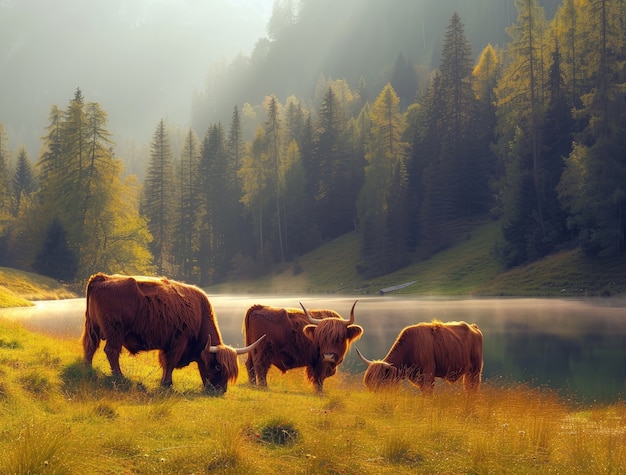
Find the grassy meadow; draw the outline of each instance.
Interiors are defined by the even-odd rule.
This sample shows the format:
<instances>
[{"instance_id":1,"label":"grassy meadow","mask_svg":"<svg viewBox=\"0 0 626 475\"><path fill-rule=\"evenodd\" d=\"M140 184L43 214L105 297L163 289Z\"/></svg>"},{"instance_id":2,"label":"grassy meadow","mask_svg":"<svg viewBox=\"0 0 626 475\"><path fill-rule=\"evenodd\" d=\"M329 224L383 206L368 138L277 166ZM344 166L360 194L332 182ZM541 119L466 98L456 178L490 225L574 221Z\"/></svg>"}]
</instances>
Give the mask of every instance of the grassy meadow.
<instances>
[{"instance_id":1,"label":"grassy meadow","mask_svg":"<svg viewBox=\"0 0 626 475\"><path fill-rule=\"evenodd\" d=\"M466 395L458 385L438 384L433 396L424 396L407 384L394 392L372 393L364 389L360 377L342 373L326 380L325 395L317 396L301 371L270 372L267 391L250 387L242 364L238 382L221 398L203 393L195 364L174 372L174 388L166 391L158 387L160 372L155 351L132 357L125 353L120 364L128 380L113 380L102 350L97 351L93 371L82 368L80 341L59 339L29 331L15 322L0 321L0 474L145 474L256 473L279 474L518 473L623 473L626 469L626 406L623 402L599 406L573 406L551 392L500 381L485 381L478 394Z\"/></svg>"},{"instance_id":2,"label":"grassy meadow","mask_svg":"<svg viewBox=\"0 0 626 475\"><path fill-rule=\"evenodd\" d=\"M96 353L93 370L86 370L81 363L82 347L80 342L29 331L18 323L0 319L0 474L315 474L387 474L410 473L440 474L537 473L626 474L626 403L582 405L559 397L556 393L508 381L486 380L478 394L466 395L458 385L438 384L433 396L425 396L407 383L394 392L372 393L363 388L361 377L341 372L325 381L325 395L317 396L300 369L283 374L271 369L266 391L248 386L242 358L239 379L222 398L204 394L195 364L174 372L174 388L166 391L157 387L161 374L155 351L134 357L124 354L120 363L128 380L113 380L102 348ZM625 295L625 257L606 262L588 260L576 250L565 251L525 267L502 273L491 253L500 233L497 223L487 223L459 235L458 243L430 258L416 262L388 276L365 281L354 270L358 255L358 235L350 233L259 279L218 286L208 292L238 292L307 294L337 292L378 293L378 289L410 281L416 283L398 292L406 295L475 296L550 296ZM0 307L30 306L32 300L66 298L78 296L56 281L0 267Z\"/></svg>"}]
</instances>

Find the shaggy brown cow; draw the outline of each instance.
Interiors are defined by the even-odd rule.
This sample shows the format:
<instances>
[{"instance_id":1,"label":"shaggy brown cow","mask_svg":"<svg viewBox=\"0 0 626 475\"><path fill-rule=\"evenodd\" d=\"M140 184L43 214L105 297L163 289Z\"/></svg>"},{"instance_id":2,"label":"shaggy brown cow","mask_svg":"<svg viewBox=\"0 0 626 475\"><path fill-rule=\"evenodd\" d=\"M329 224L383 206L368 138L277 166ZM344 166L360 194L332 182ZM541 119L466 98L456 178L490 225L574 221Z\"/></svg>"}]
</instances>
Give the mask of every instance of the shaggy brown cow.
<instances>
[{"instance_id":1,"label":"shaggy brown cow","mask_svg":"<svg viewBox=\"0 0 626 475\"><path fill-rule=\"evenodd\" d=\"M85 366L91 366L94 354L100 344L100 340L107 340L104 349L114 376L122 377L118 358L123 346L132 354L155 349L160 350L159 359L163 371L161 386L172 386L172 369L184 367L196 361L205 389L225 393L229 381L234 382L238 375L237 355L250 351L254 344L242 349L235 349L222 344L222 339L213 310L206 294L196 287L163 278L121 276L98 273L90 278L86 292L86 318L82 338Z\"/></svg>"},{"instance_id":2,"label":"shaggy brown cow","mask_svg":"<svg viewBox=\"0 0 626 475\"><path fill-rule=\"evenodd\" d=\"M435 321L431 323L422 323L404 328L387 354L382 361L369 361L356 349L357 353L368 366L364 378L365 385L371 389L387 387L397 383L403 378L407 378L424 392L432 392L436 376L452 383L462 377L465 389L471 390L479 388L483 365L483 337L477 325L460 322L441 323Z\"/></svg>"},{"instance_id":3,"label":"shaggy brown cow","mask_svg":"<svg viewBox=\"0 0 626 475\"><path fill-rule=\"evenodd\" d=\"M283 372L298 367L306 367L307 378L313 382L318 392L322 392L324 379L335 374L337 366L342 362L351 342L359 338L363 332L362 326L354 325L354 309L356 301L352 307L349 320L345 320L337 313L331 310L314 310L308 311L302 305L302 310L289 308L278 308L260 305L251 306L245 315L244 324L245 343L254 341L264 334L268 337L247 355L246 366L250 383L265 387L267 385L266 376L272 364Z\"/></svg>"}]
</instances>

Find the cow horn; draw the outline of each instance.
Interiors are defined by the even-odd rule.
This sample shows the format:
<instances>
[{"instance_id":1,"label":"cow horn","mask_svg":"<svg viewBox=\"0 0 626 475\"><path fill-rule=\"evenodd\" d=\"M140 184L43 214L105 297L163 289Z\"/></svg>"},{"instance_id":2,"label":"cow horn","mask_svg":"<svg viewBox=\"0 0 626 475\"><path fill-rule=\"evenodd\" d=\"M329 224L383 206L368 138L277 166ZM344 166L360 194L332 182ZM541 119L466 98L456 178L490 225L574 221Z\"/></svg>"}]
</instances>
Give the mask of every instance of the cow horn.
<instances>
[{"instance_id":1,"label":"cow horn","mask_svg":"<svg viewBox=\"0 0 626 475\"><path fill-rule=\"evenodd\" d=\"M246 354L257 346L266 336L266 333L253 343L243 348L233 348L237 355ZM213 353L217 353L219 347L215 346L211 346L210 343L211 338L209 334L208 340L206 346L209 352Z\"/></svg>"},{"instance_id":2,"label":"cow horn","mask_svg":"<svg viewBox=\"0 0 626 475\"><path fill-rule=\"evenodd\" d=\"M354 311L354 309L358 300L355 300L355 301L351 309L350 315L350 319L346 322L346 326L353 325L355 320Z\"/></svg>"},{"instance_id":3,"label":"cow horn","mask_svg":"<svg viewBox=\"0 0 626 475\"><path fill-rule=\"evenodd\" d=\"M393 367L393 365L385 361L376 361L376 362L369 360L363 356L356 346L355 349L358 355L363 362L368 366L369 366L374 363L382 364L383 365L387 367Z\"/></svg>"},{"instance_id":4,"label":"cow horn","mask_svg":"<svg viewBox=\"0 0 626 475\"><path fill-rule=\"evenodd\" d=\"M301 302L299 302L303 310L309 321L309 323L316 325L320 324L322 321L322 319L318 319L311 317L311 316Z\"/></svg>"},{"instance_id":5,"label":"cow horn","mask_svg":"<svg viewBox=\"0 0 626 475\"><path fill-rule=\"evenodd\" d=\"M218 347L216 346L211 346L211 337L209 333L208 337L205 349L206 349L211 353L217 353L218 349Z\"/></svg>"},{"instance_id":6,"label":"cow horn","mask_svg":"<svg viewBox=\"0 0 626 475\"><path fill-rule=\"evenodd\" d=\"M236 354L239 355L245 354L249 352L255 348L266 336L266 334L265 334L261 336L261 337L251 344L243 348L239 348L235 349Z\"/></svg>"},{"instance_id":7,"label":"cow horn","mask_svg":"<svg viewBox=\"0 0 626 475\"><path fill-rule=\"evenodd\" d=\"M363 362L368 366L370 366L372 363L373 362L367 359L366 359L358 349L356 346L355 349L358 355Z\"/></svg>"}]
</instances>

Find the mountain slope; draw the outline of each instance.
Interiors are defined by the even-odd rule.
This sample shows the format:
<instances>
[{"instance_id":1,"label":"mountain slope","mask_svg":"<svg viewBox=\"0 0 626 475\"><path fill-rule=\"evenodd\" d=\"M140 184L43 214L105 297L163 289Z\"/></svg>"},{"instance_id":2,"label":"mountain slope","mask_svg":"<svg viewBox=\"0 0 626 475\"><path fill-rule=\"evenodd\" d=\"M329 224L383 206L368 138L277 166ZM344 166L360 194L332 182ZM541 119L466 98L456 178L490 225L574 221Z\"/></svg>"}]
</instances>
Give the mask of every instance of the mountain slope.
<instances>
[{"instance_id":1,"label":"mountain slope","mask_svg":"<svg viewBox=\"0 0 626 475\"><path fill-rule=\"evenodd\" d=\"M579 249L563 251L522 267L503 272L492 252L500 237L500 225L497 221L478 225L469 233L459 236L453 245L428 259L416 262L391 274L370 280L363 280L356 271L359 255L359 237L356 232L347 234L303 256L295 263L274 274L270 274L260 279L220 285L210 288L210 292L276 293L292 294L312 293L379 294L381 289L415 281L412 285L391 293L418 296L534 296L557 297L610 296L626 294L626 255L616 259L592 259L585 257Z\"/></svg>"}]
</instances>

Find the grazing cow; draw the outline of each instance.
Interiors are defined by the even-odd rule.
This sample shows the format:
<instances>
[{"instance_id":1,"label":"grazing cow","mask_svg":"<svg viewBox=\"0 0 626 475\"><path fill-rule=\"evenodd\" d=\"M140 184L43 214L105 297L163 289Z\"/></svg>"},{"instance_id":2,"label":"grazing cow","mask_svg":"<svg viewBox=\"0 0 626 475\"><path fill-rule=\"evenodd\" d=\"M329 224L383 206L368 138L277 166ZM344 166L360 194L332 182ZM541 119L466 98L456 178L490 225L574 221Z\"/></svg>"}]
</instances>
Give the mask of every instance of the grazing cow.
<instances>
[{"instance_id":1,"label":"grazing cow","mask_svg":"<svg viewBox=\"0 0 626 475\"><path fill-rule=\"evenodd\" d=\"M359 356L368 366L364 378L365 385L372 390L392 386L406 377L423 391L429 393L433 391L435 376L452 383L462 377L465 389L472 390L479 388L483 364L483 336L477 325L460 322L443 323L435 321L431 323L422 323L404 328L385 357L382 361L369 361L356 349Z\"/></svg>"},{"instance_id":2,"label":"grazing cow","mask_svg":"<svg viewBox=\"0 0 626 475\"><path fill-rule=\"evenodd\" d=\"M98 273L90 278L86 290L86 317L82 339L85 365L90 367L101 340L107 340L104 349L114 376L122 377L118 358L123 346L132 354L156 349L160 350L159 359L163 371L161 386L172 386L172 369L184 367L196 361L205 389L221 393L225 393L229 381L234 382L238 375L237 355L250 351L254 344L242 349L235 349L222 344L222 338L208 297L199 288L163 278L121 276Z\"/></svg>"},{"instance_id":3,"label":"grazing cow","mask_svg":"<svg viewBox=\"0 0 626 475\"><path fill-rule=\"evenodd\" d=\"M307 311L301 303L302 309L278 308L260 305L255 305L249 308L244 319L244 332L246 344L257 339L264 334L268 336L247 355L246 366L250 383L265 387L267 386L266 376L272 364L283 372L298 367L306 367L307 378L315 385L317 392L322 392L324 379L335 374L337 366L342 362L351 342L359 338L363 332L362 326L354 325L354 309L356 301L352 307L349 320L345 320L337 313L331 310L315 310Z\"/></svg>"}]
</instances>

